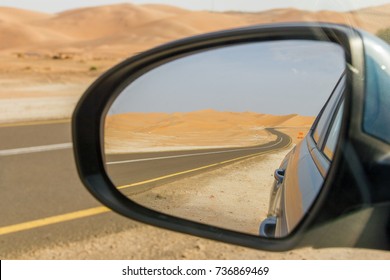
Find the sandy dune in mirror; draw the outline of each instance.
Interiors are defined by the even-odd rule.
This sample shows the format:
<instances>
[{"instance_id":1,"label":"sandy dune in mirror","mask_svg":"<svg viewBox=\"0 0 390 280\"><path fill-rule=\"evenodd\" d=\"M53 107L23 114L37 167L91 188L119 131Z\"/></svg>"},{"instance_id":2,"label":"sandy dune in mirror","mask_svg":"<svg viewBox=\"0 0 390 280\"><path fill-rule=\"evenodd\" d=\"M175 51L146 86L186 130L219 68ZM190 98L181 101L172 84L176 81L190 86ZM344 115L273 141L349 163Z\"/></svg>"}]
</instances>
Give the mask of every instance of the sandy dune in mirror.
<instances>
[{"instance_id":1,"label":"sandy dune in mirror","mask_svg":"<svg viewBox=\"0 0 390 280\"><path fill-rule=\"evenodd\" d=\"M293 138L297 138L299 134L305 135L313 122L315 117L300 116L295 114L289 115L274 115L249 112L223 112L212 110L202 110L193 112L181 113L127 113L108 116L105 123L105 150L107 154L154 151L179 150L186 150L223 147L239 147L260 145L275 140L276 136L264 129L268 127L290 128L289 134Z\"/></svg>"}]
</instances>

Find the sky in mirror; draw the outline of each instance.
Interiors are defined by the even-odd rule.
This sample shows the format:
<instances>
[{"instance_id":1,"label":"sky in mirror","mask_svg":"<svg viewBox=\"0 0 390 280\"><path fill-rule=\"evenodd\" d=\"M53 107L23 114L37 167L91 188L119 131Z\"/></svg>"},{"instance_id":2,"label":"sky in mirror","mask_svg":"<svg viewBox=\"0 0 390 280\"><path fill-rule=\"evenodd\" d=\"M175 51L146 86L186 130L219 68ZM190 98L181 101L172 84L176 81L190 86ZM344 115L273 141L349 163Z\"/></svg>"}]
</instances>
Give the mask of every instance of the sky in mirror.
<instances>
[{"instance_id":1,"label":"sky in mirror","mask_svg":"<svg viewBox=\"0 0 390 280\"><path fill-rule=\"evenodd\" d=\"M152 70L139 78L125 89L111 107L109 114L114 114L128 112L184 112L211 109L222 111L249 112L284 115L297 113L301 115L313 116L317 115L331 93L345 68L343 51L339 46L332 43L300 40L298 41L284 41L253 43L220 48L206 51L175 60Z\"/></svg>"}]
</instances>

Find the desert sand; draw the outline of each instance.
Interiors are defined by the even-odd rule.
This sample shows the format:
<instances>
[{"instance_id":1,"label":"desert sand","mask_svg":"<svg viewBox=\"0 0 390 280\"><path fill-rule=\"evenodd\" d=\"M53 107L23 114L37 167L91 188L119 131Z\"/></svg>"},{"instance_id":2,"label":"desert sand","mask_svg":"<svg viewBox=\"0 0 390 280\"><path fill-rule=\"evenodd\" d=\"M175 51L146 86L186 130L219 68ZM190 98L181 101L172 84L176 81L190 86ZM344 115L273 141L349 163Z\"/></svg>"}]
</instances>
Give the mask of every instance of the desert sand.
<instances>
[{"instance_id":1,"label":"desert sand","mask_svg":"<svg viewBox=\"0 0 390 280\"><path fill-rule=\"evenodd\" d=\"M34 56L57 55L70 58L106 53L114 56L119 54L127 55L134 51L142 51L147 47L178 38L206 32L256 24L279 22L314 21L341 23L362 28L373 33L382 28L390 25L390 5L359 10L352 12L341 13L328 11L310 12L292 9L279 9L256 13L222 13L203 11L191 11L163 5L135 5L127 3L123 4L77 9L54 14L39 13L18 9L0 7L0 29L3 39L0 43L0 50L2 54L24 55L25 57Z\"/></svg>"},{"instance_id":2,"label":"desert sand","mask_svg":"<svg viewBox=\"0 0 390 280\"><path fill-rule=\"evenodd\" d=\"M269 195L273 180L273 171L283 159L289 149L283 150L255 157L251 160L235 163L219 169L190 177L182 180L157 187L145 192L129 196L135 201L140 204L167 214L207 224L254 235L258 235L259 225L267 216Z\"/></svg>"},{"instance_id":3,"label":"desert sand","mask_svg":"<svg viewBox=\"0 0 390 280\"><path fill-rule=\"evenodd\" d=\"M279 9L256 13L240 13L232 12L222 13L203 11L191 11L163 5L144 5L120 4L71 10L55 14L40 13L19 9L0 7L0 31L2 38L0 45L0 58L2 62L0 66L0 93L1 111L6 113L0 115L0 123L65 118L69 118L74 107L80 96L92 81L111 66L128 57L152 47L176 39L206 32L258 24L297 21L315 21L341 23L361 28L373 33L390 25L390 4L351 12L341 13L328 11L310 12L292 9Z\"/></svg>"},{"instance_id":4,"label":"desert sand","mask_svg":"<svg viewBox=\"0 0 390 280\"><path fill-rule=\"evenodd\" d=\"M224 112L208 109L199 111L182 113L127 113L108 116L105 123L105 150L107 154L176 150L186 150L228 147L240 147L260 145L275 140L276 136L268 132L265 128L272 127L290 129L289 134L293 138L297 138L300 132L305 135L313 122L315 117L294 115L274 115L249 112Z\"/></svg>"}]
</instances>

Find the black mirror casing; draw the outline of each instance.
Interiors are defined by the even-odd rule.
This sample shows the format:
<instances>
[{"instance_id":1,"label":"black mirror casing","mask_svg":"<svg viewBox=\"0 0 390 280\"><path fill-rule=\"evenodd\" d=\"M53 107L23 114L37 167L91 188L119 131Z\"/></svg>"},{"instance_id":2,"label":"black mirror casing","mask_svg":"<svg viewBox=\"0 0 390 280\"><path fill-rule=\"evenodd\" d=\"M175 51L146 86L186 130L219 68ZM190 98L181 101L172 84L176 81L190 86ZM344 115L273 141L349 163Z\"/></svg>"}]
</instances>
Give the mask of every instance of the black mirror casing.
<instances>
[{"instance_id":1,"label":"black mirror casing","mask_svg":"<svg viewBox=\"0 0 390 280\"><path fill-rule=\"evenodd\" d=\"M335 236L325 241L318 242L324 232L330 231L328 225L349 211L371 206L371 201L365 200L363 193L368 192L360 184L350 183L356 168L366 168L359 164L354 164L362 151L356 152L356 130L359 130L358 121L361 117L364 92L364 50L362 38L358 31L350 27L330 24L310 23L290 24L258 26L212 33L184 39L155 48L128 59L108 71L90 86L79 102L74 113L72 123L74 150L79 176L92 195L105 205L121 215L149 224L181 232L235 244L264 250L283 251L302 246L328 247L333 246L350 246L387 249L386 237L371 239L367 237L359 242L360 234L357 238L352 232L349 237L341 238ZM285 238L271 239L227 230L174 217L151 210L129 200L115 187L107 175L104 164L103 143L103 135L104 117L109 107L124 87L148 71L170 61L199 51L243 43L298 39L333 42L341 46L345 52L346 66L345 109L338 143L334 159L323 187L316 201L298 227ZM381 224L388 225L388 206L374 211L382 211L380 215L386 219L386 223L378 222L377 226ZM352 219L350 225L356 221Z\"/></svg>"}]
</instances>

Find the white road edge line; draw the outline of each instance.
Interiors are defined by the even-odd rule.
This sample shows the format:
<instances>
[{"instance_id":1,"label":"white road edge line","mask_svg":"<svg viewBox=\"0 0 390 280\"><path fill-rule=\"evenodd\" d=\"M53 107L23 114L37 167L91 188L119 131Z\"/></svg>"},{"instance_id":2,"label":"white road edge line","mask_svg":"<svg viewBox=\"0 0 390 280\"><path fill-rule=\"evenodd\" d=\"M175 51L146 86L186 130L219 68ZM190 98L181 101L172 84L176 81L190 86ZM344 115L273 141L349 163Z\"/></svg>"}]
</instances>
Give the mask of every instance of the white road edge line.
<instances>
[{"instance_id":1,"label":"white road edge line","mask_svg":"<svg viewBox=\"0 0 390 280\"><path fill-rule=\"evenodd\" d=\"M55 144L39 146L29 147L20 148L12 149L0 150L0 156L6 156L17 155L33 153L49 151L60 150L65 149L72 148L72 143L62 143L58 144Z\"/></svg>"},{"instance_id":2,"label":"white road edge line","mask_svg":"<svg viewBox=\"0 0 390 280\"><path fill-rule=\"evenodd\" d=\"M49 151L59 150L71 148L73 147L72 143L61 143L59 144L55 144L39 146L19 148L13 149L0 150L0 156L6 156L26 154L33 153ZM240 149L235 149L223 151L210 152L196 153L180 155L172 156L159 157L140 159L129 160L119 161L107 162L107 165L118 164L147 161L164 159L175 158L206 155L213 154L227 153L231 152L242 151L246 151L259 149L257 146L256 148ZM281 138L278 142L270 146L265 146L260 148L269 148L278 144L283 140Z\"/></svg>"},{"instance_id":3,"label":"white road edge line","mask_svg":"<svg viewBox=\"0 0 390 280\"><path fill-rule=\"evenodd\" d=\"M138 159L131 160L117 161L108 162L106 163L107 165L120 164L137 162L148 161L165 159L176 158L186 157L197 156L214 154L227 153L239 151L243 151L258 150L259 148L260 147L255 147L257 148L239 149L235 149L223 151L210 152L196 153L187 154L171 156L159 157L150 158ZM280 143L282 140L281 138L278 142L269 146L264 146L260 148L268 148L275 146Z\"/></svg>"}]
</instances>

